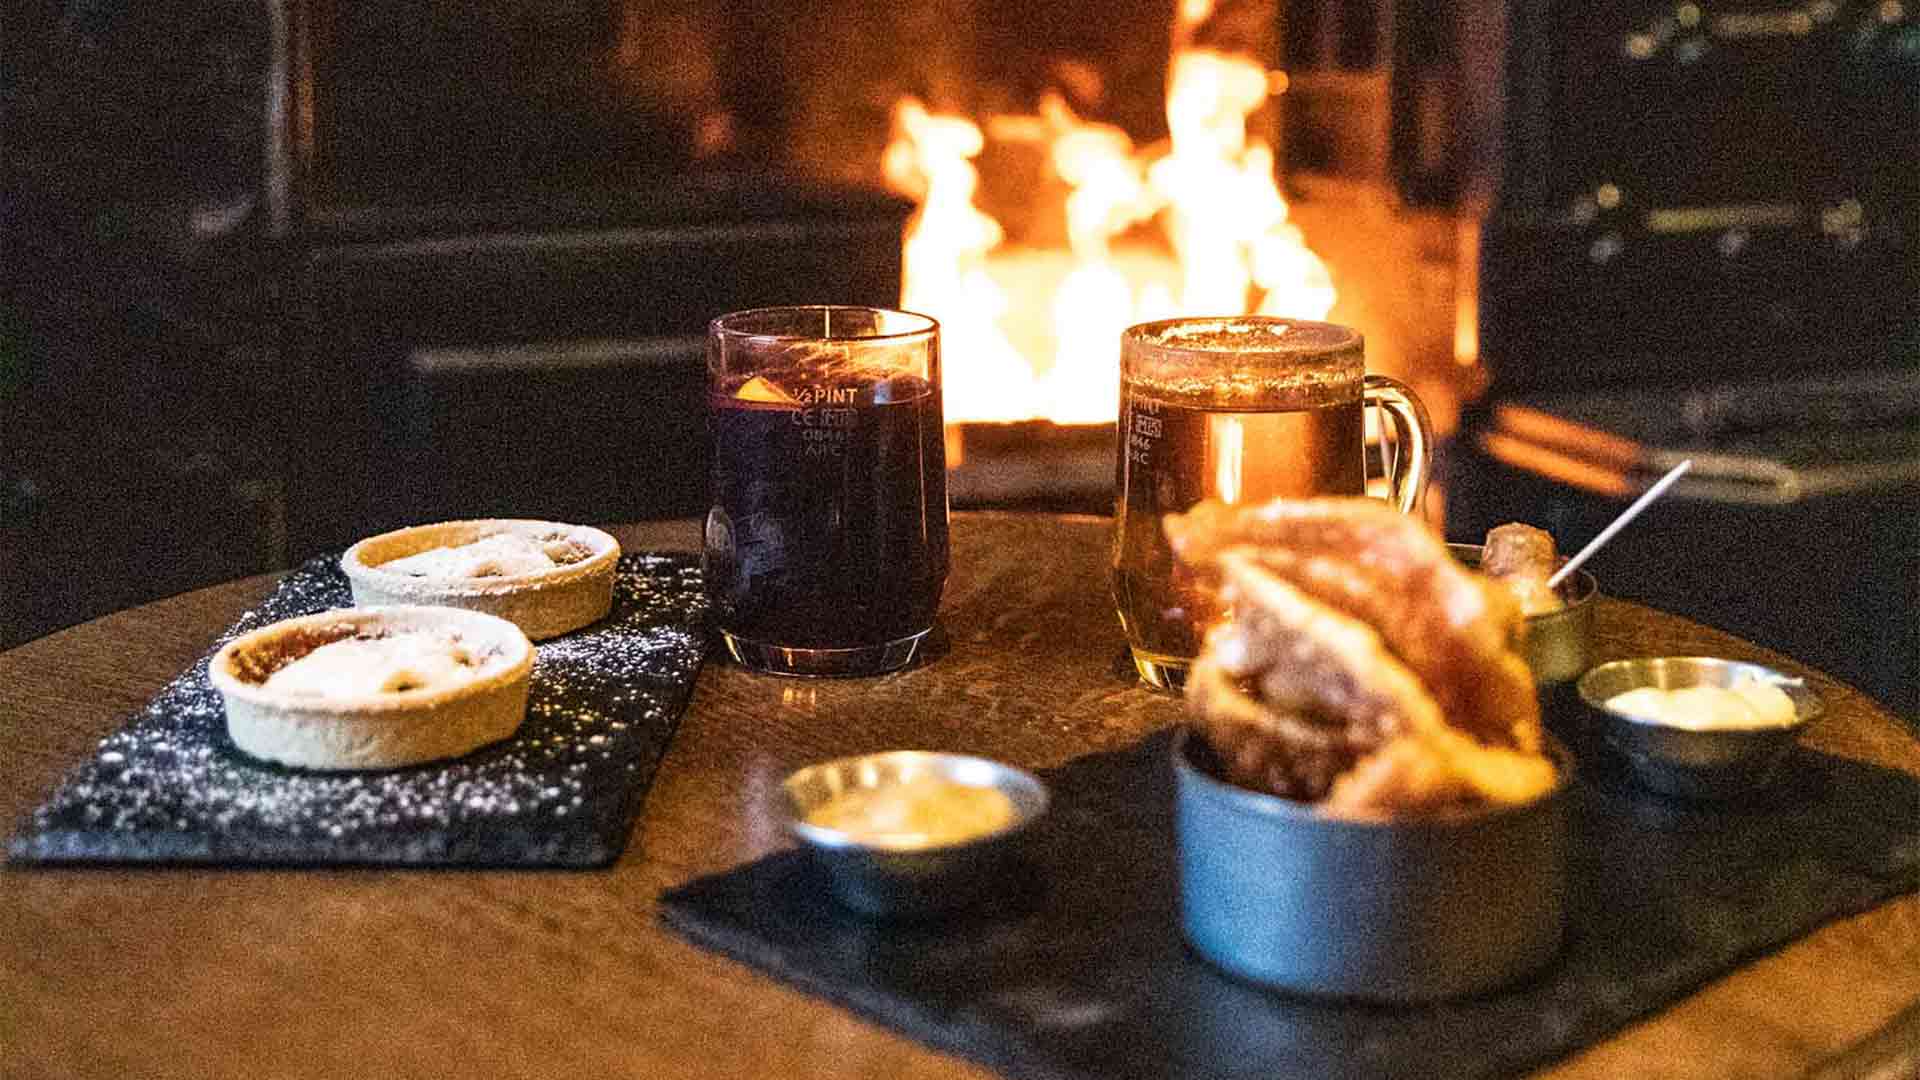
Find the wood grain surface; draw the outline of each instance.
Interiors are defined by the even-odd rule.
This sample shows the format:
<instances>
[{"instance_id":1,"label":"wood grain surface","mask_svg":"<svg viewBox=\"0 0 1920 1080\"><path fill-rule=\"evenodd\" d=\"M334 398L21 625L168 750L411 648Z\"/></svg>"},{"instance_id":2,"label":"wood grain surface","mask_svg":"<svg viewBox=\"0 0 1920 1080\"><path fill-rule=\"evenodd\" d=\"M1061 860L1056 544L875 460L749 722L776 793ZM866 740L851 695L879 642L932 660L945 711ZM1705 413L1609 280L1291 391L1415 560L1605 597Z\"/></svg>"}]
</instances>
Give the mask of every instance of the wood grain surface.
<instances>
[{"instance_id":1,"label":"wood grain surface","mask_svg":"<svg viewBox=\"0 0 1920 1080\"><path fill-rule=\"evenodd\" d=\"M827 757L897 747L976 751L1037 768L1128 742L1178 718L1178 702L1134 684L1104 582L1108 524L1100 519L968 514L955 519L955 569L942 606L942 653L925 666L883 679L789 682L709 662L626 855L609 871L566 873L5 868L0 874L0 1076L19 1077L573 1076L922 1078L984 1074L682 942L655 920L659 890L785 845L763 806L785 771ZM1893 1023L1920 999L1920 897L1909 895L1768 955L1546 1073L1555 1077L1775 1077L1867 1058L1861 1047L1912 1045L1911 1026ZM10 827L67 771L273 584L256 577L136 608L0 654L0 822ZM1811 676L1829 704L1805 737L1819 749L1920 774L1920 745L1904 726L1854 691L1736 639L1647 609L1608 600L1599 612L1601 657L1702 652L1763 660ZM686 521L616 529L629 549L695 546L696 528Z\"/></svg>"}]
</instances>

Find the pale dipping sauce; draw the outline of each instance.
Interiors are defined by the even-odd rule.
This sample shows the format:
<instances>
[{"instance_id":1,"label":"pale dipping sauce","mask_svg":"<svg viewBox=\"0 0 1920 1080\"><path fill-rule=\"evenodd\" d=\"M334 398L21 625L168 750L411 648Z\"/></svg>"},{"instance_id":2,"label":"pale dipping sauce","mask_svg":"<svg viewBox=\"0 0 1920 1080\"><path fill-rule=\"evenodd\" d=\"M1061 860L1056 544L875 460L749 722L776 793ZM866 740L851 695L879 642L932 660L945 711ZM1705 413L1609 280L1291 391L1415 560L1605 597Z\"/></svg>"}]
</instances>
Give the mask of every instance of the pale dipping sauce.
<instances>
[{"instance_id":1,"label":"pale dipping sauce","mask_svg":"<svg viewBox=\"0 0 1920 1080\"><path fill-rule=\"evenodd\" d=\"M1744 676L1733 687L1699 686L1668 690L1655 687L1641 687L1609 698L1605 704L1611 711L1672 727L1690 730L1745 729L1792 726L1797 712L1791 698L1776 686Z\"/></svg>"},{"instance_id":2,"label":"pale dipping sauce","mask_svg":"<svg viewBox=\"0 0 1920 1080\"><path fill-rule=\"evenodd\" d=\"M875 788L859 788L841 792L805 816L806 823L842 832L860 844L888 848L930 847L964 842L996 832L1013 823L1017 814L1010 798L998 789L960 784L938 776L925 775Z\"/></svg>"},{"instance_id":3,"label":"pale dipping sauce","mask_svg":"<svg viewBox=\"0 0 1920 1080\"><path fill-rule=\"evenodd\" d=\"M460 642L437 634L412 633L368 639L350 638L325 644L273 672L263 684L267 688L301 696L328 698L358 698L376 694L431 689L465 680L482 661Z\"/></svg>"}]
</instances>

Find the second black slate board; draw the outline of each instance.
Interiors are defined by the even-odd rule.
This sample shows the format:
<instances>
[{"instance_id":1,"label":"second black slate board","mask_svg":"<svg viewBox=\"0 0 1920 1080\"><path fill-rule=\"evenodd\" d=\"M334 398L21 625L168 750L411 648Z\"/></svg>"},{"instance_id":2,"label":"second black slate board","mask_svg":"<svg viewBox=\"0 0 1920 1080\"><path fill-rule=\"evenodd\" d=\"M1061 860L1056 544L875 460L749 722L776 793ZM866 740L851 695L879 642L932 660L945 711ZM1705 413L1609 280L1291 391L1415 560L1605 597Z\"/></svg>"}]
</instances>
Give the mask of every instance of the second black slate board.
<instances>
[{"instance_id":1,"label":"second black slate board","mask_svg":"<svg viewBox=\"0 0 1920 1080\"><path fill-rule=\"evenodd\" d=\"M1920 885L1920 780L1886 769L1803 750L1794 760L1795 779L1761 801L1712 807L1687 805L1637 791L1601 758L1584 756L1574 807L1570 938L1561 956L1539 976L1497 993L1428 1007L1393 1008L1289 996L1231 980L1189 952L1178 931L1167 738L1162 733L1121 752L1090 755L1044 774L1055 803L1031 834L1032 891L993 911L920 925L871 923L834 908L805 854L790 850L671 891L663 897L664 918L685 936L928 1043L1023 1079L1449 1076L1498 1076L1558 1058L1687 993L1753 955Z\"/></svg>"},{"instance_id":2,"label":"second black slate board","mask_svg":"<svg viewBox=\"0 0 1920 1080\"><path fill-rule=\"evenodd\" d=\"M513 738L456 760L385 772L315 773L280 768L248 758L226 739L222 702L207 679L207 660L226 640L273 621L351 604L349 585L333 557L316 558L291 572L259 607L249 612L54 791L9 844L14 860L45 862L181 862L226 864L588 867L617 859L690 693L706 649L705 605L697 556L628 554L619 561L612 612L599 623L537 645L527 716Z\"/></svg>"}]
</instances>

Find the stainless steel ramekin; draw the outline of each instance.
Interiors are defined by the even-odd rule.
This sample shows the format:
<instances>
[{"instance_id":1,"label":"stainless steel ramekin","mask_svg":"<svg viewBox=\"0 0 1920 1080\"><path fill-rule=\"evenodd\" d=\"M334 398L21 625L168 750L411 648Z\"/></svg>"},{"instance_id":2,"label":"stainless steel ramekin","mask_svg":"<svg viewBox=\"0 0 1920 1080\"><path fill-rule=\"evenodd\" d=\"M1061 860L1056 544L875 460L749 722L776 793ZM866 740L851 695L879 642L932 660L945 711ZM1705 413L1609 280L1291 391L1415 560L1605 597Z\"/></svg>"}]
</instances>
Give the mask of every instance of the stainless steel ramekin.
<instances>
[{"instance_id":1,"label":"stainless steel ramekin","mask_svg":"<svg viewBox=\"0 0 1920 1080\"><path fill-rule=\"evenodd\" d=\"M1596 579L1584 570L1576 570L1556 590L1564 605L1560 610L1525 617L1526 633L1521 650L1538 684L1544 687L1571 682L1592 666L1594 615L1599 591ZM1457 559L1471 567L1479 568L1483 551L1482 545L1451 543L1447 545Z\"/></svg>"},{"instance_id":2,"label":"stainless steel ramekin","mask_svg":"<svg viewBox=\"0 0 1920 1080\"><path fill-rule=\"evenodd\" d=\"M1007 887L1005 872L1015 855L1019 834L1046 811L1049 796L1043 783L1031 773L991 759L959 754L903 750L836 759L799 769L784 780L779 809L790 832L808 848L825 871L835 898L851 909L876 917L926 917L976 903ZM840 793L853 789L881 788L931 774L956 784L997 789L1008 797L1014 808L1014 819L1000 830L962 842L903 848L864 843L848 833L808 822L808 815Z\"/></svg>"},{"instance_id":3,"label":"stainless steel ramekin","mask_svg":"<svg viewBox=\"0 0 1920 1080\"><path fill-rule=\"evenodd\" d=\"M1353 821L1323 816L1308 805L1238 787L1218 778L1205 741L1189 729L1178 733L1171 751L1177 779L1176 820L1182 927L1201 956L1229 973L1265 985L1310 994L1395 1002L1414 1002L1470 995L1515 980L1545 965L1559 950L1564 930L1567 851L1565 806L1572 773L1572 759L1555 746L1560 782L1533 803L1390 821Z\"/></svg>"},{"instance_id":4,"label":"stainless steel ramekin","mask_svg":"<svg viewBox=\"0 0 1920 1080\"><path fill-rule=\"evenodd\" d=\"M1802 681L1765 666L1711 657L1659 657L1616 660L1591 669L1577 684L1579 694L1610 743L1626 757L1640 783L1663 794L1710 800L1733 798L1765 787L1776 779L1802 728L1822 711L1819 695ZM1676 688L1704 685L1731 687L1742 677L1778 686L1795 705L1795 721L1788 727L1698 730L1677 727L1618 713L1605 707L1611 697L1642 687Z\"/></svg>"}]
</instances>

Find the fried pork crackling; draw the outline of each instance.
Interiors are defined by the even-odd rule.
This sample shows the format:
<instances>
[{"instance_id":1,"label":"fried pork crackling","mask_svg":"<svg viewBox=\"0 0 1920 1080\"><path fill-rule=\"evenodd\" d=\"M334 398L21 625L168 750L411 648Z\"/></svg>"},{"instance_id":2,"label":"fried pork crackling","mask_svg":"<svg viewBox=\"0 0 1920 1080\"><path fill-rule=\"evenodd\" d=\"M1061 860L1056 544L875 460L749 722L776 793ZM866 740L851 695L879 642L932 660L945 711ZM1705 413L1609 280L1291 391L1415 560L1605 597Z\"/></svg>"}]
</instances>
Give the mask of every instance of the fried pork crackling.
<instances>
[{"instance_id":1,"label":"fried pork crackling","mask_svg":"<svg viewBox=\"0 0 1920 1080\"><path fill-rule=\"evenodd\" d=\"M1448 723L1488 744L1533 752L1541 747L1538 705L1531 672L1514 646L1524 626L1511 594L1456 561L1444 543L1426 524L1376 500L1361 498L1282 499L1241 509L1210 501L1163 522L1174 553L1197 568L1219 567L1221 554L1236 549L1319 604L1361 622L1384 639L1384 647L1425 686Z\"/></svg>"},{"instance_id":2,"label":"fried pork crackling","mask_svg":"<svg viewBox=\"0 0 1920 1080\"><path fill-rule=\"evenodd\" d=\"M1198 728L1220 758L1230 780L1254 789L1319 804L1329 814L1361 817L1528 800L1553 785L1553 767L1540 752L1543 740L1531 674L1513 646L1521 627L1517 608L1508 592L1457 563L1440 540L1422 523L1371 499L1282 500L1246 509L1208 503L1164 523L1176 553L1214 578L1233 616L1211 632L1188 677L1188 702Z\"/></svg>"}]
</instances>

